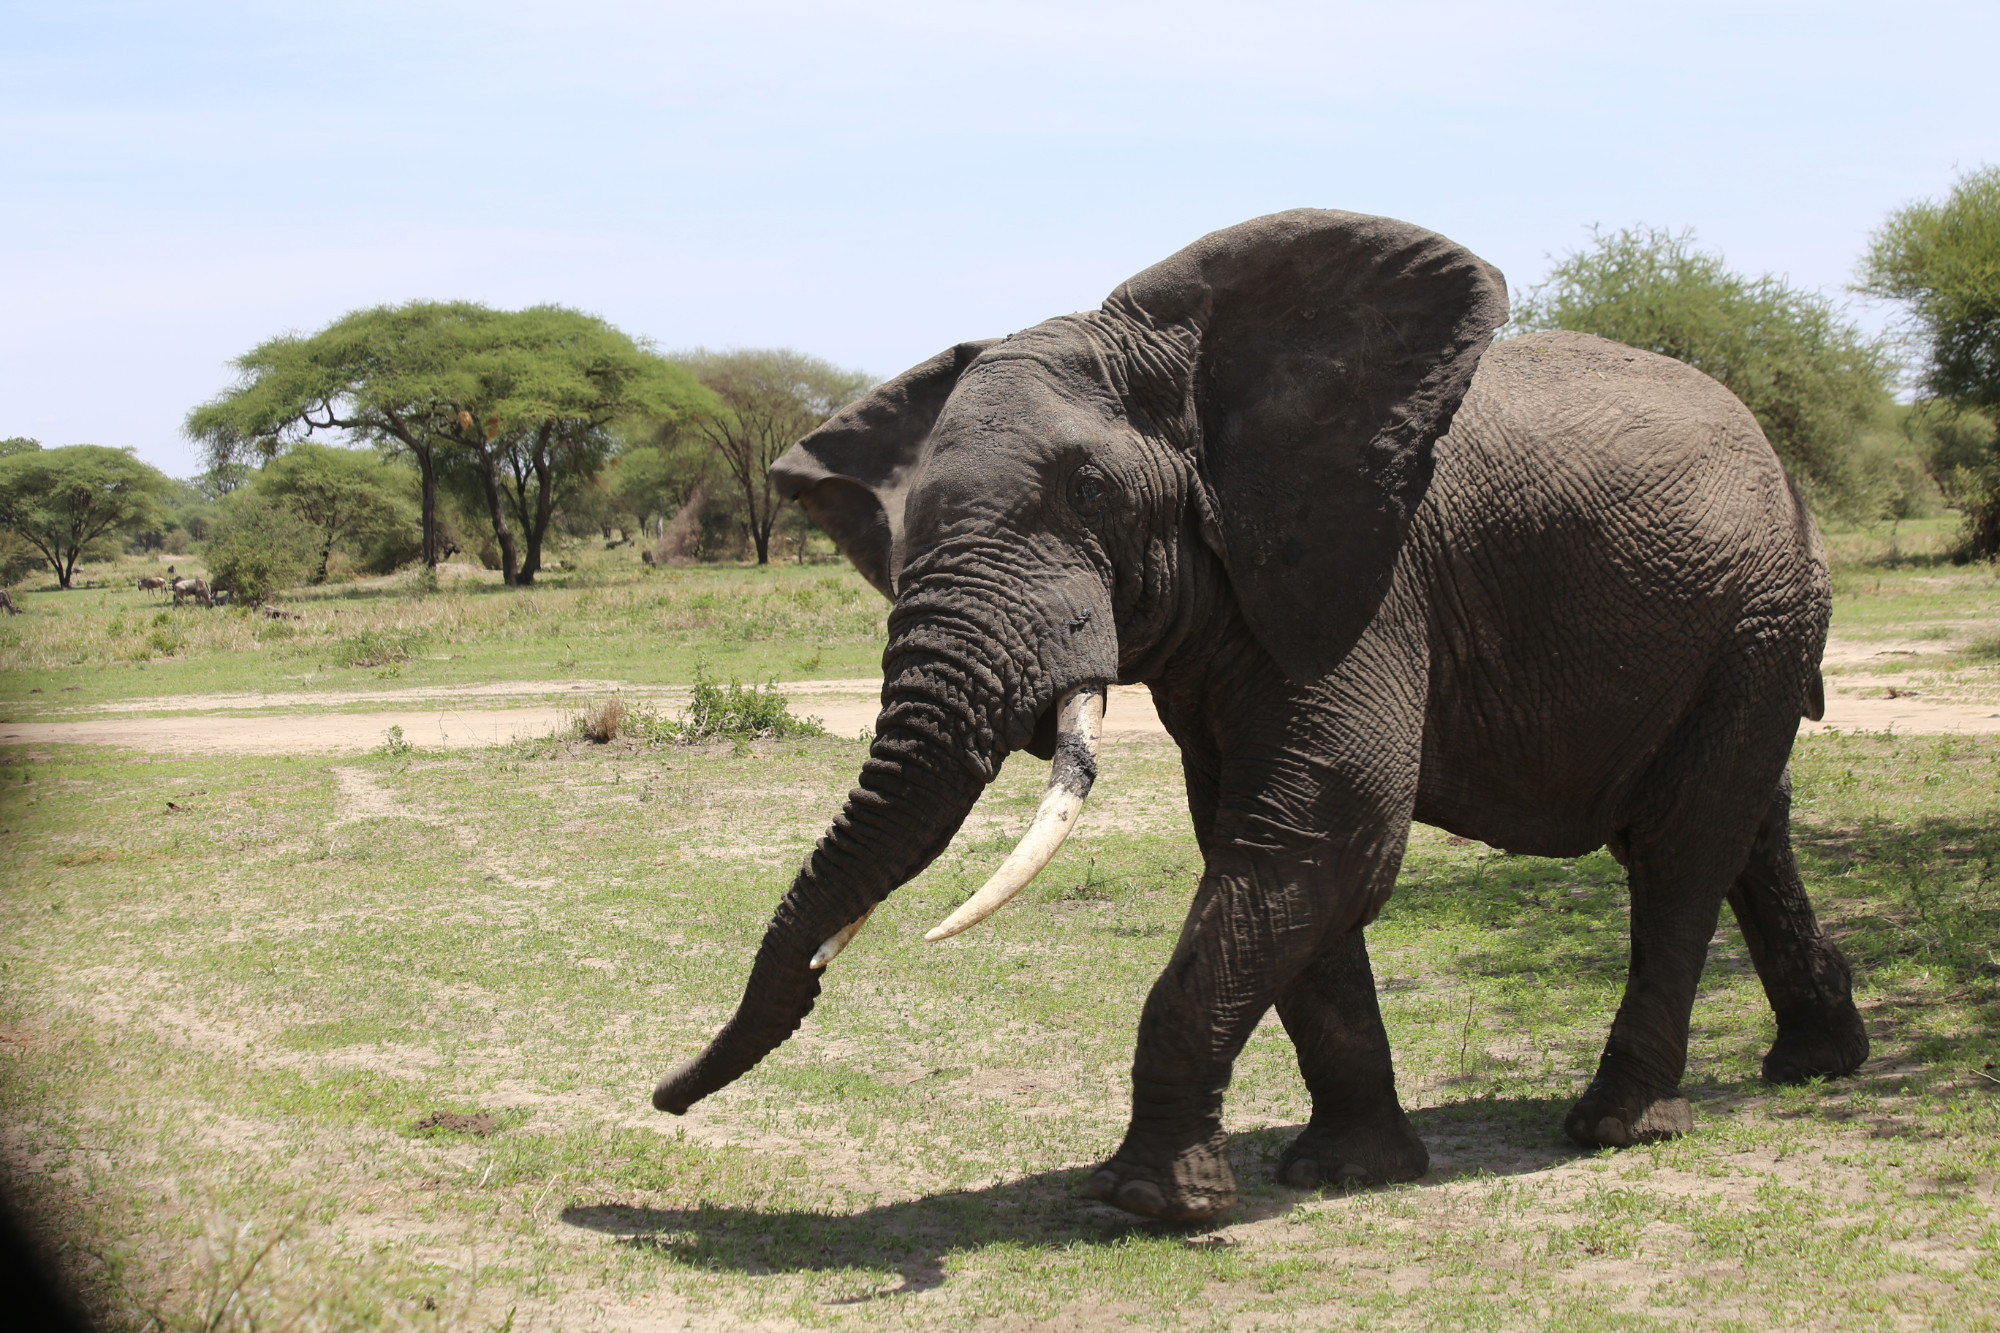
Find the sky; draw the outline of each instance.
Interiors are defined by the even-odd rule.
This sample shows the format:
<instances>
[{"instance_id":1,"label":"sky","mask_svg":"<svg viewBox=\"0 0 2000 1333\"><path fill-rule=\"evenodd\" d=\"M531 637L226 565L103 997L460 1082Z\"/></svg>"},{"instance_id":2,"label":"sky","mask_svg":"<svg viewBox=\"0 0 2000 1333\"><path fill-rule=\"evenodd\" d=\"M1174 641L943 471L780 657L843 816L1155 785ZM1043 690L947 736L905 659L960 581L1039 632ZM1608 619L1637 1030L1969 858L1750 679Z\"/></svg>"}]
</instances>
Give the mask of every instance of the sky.
<instances>
[{"instance_id":1,"label":"sky","mask_svg":"<svg viewBox=\"0 0 2000 1333\"><path fill-rule=\"evenodd\" d=\"M124 446L177 476L202 468L180 422L233 381L230 360L277 333L314 331L353 308L424 298L579 307L661 347L791 346L885 378L960 340L1001 334L1099 303L1120 281L1209 231L1290 206L1341 208L1400 217L1452 236L1529 289L1598 225L1688 228L1735 267L1841 296L1870 233L1894 207L1946 192L1957 173L2000 160L2000 5L1943 3L1375 3L839 3L373 0L334 4L0 0L0 435ZM1856 304L1854 318L1879 329L1892 312Z\"/></svg>"}]
</instances>

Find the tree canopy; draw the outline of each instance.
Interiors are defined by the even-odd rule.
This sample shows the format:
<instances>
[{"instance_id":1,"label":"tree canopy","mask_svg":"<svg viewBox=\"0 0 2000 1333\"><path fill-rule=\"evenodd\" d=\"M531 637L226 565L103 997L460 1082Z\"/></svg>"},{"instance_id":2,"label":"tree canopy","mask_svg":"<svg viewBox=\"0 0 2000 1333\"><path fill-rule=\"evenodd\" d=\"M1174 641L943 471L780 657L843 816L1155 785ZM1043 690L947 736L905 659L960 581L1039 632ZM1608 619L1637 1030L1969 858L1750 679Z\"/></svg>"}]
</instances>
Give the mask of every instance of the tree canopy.
<instances>
[{"instance_id":1,"label":"tree canopy","mask_svg":"<svg viewBox=\"0 0 2000 1333\"><path fill-rule=\"evenodd\" d=\"M352 312L312 336L286 335L261 344L235 362L239 383L189 415L185 431L205 446L214 469L254 456L273 457L317 431L336 431L410 455L421 472L425 562L434 565L439 557L436 492L439 465L455 455L478 470L486 488L490 518L506 558L508 581L532 579L551 506L565 472L603 455L605 428L620 417L676 418L711 407L712 401L693 376L597 318L551 304L508 313L470 302L413 302ZM509 507L531 541L528 560L518 565ZM502 486L508 469L514 474L515 503L510 506Z\"/></svg>"},{"instance_id":2,"label":"tree canopy","mask_svg":"<svg viewBox=\"0 0 2000 1333\"><path fill-rule=\"evenodd\" d=\"M1918 381L1935 406L1958 419L1947 425L1937 411L1932 412L1933 430L1955 444L1944 482L1966 513L1969 554L2000 555L2000 444L1993 427L2000 418L2000 167L1987 166L1962 176L1943 201L1923 201L1895 211L1875 234L1861 264L1861 292L1903 303L1922 352Z\"/></svg>"},{"instance_id":3,"label":"tree canopy","mask_svg":"<svg viewBox=\"0 0 2000 1333\"><path fill-rule=\"evenodd\" d=\"M1923 201L1896 211L1873 236L1862 263L1860 291L1904 303L1926 348L1921 380L1933 396L1986 408L2000 408L2000 167L1985 167L1961 178L1942 202Z\"/></svg>"},{"instance_id":4,"label":"tree canopy","mask_svg":"<svg viewBox=\"0 0 2000 1333\"><path fill-rule=\"evenodd\" d=\"M1847 462L1856 437L1888 399L1896 365L1883 341L1866 336L1823 295L1794 288L1775 274L1748 278L1729 270L1721 257L1697 250L1694 235L1640 227L1596 234L1590 247L1565 256L1516 308L1515 323L1521 330L1560 329L1589 333L1682 360L1719 380L1750 408L1783 461L1815 500L1843 508L1856 502L1857 483Z\"/></svg>"},{"instance_id":5,"label":"tree canopy","mask_svg":"<svg viewBox=\"0 0 2000 1333\"><path fill-rule=\"evenodd\" d=\"M53 449L31 448L0 455L0 525L22 536L55 570L60 588L71 588L76 567L88 545L101 537L149 522L157 505L172 492L172 483L162 473L134 457L131 451L92 445L75 445Z\"/></svg>"},{"instance_id":6,"label":"tree canopy","mask_svg":"<svg viewBox=\"0 0 2000 1333\"><path fill-rule=\"evenodd\" d=\"M768 563L771 535L777 516L778 497L770 479L770 467L790 446L872 385L873 379L862 372L843 370L821 359L786 349L741 349L721 352L697 349L677 356L721 402L721 410L694 415L686 429L709 446L726 465L744 503L749 533L760 565Z\"/></svg>"},{"instance_id":7,"label":"tree canopy","mask_svg":"<svg viewBox=\"0 0 2000 1333\"><path fill-rule=\"evenodd\" d=\"M257 481L258 490L313 528L317 547L316 566L309 580L315 584L324 582L334 545L344 533L396 521L400 513L408 517L386 475L384 461L372 453L302 441L265 466Z\"/></svg>"}]
</instances>

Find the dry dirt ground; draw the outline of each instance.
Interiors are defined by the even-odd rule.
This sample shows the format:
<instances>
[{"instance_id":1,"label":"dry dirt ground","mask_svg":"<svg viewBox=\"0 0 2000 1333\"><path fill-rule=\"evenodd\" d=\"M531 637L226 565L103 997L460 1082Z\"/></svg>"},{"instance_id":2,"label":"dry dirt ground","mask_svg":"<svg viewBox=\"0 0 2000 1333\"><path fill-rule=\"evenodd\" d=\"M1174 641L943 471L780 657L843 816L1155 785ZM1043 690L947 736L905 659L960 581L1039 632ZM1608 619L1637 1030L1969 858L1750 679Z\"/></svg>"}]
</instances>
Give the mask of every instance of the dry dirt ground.
<instances>
[{"instance_id":1,"label":"dry dirt ground","mask_svg":"<svg viewBox=\"0 0 2000 1333\"><path fill-rule=\"evenodd\" d=\"M330 692L275 692L144 697L79 710L73 719L0 725L0 744L90 743L185 755L355 754L379 747L391 727L400 727L405 743L422 749L476 749L549 734L567 725L585 702L614 695L672 712L685 702L686 693L608 680L529 680L486 685ZM1823 720L1802 722L1802 731L1893 731L1904 734L2000 734L2000 705L1940 697L1917 682L1919 659L1937 650L1936 643L1834 640L1827 648L1827 712ZM781 683L778 687L800 715L816 717L834 734L851 736L875 725L880 680L859 678ZM1114 687L1105 720L1107 737L1166 739L1144 686ZM1910 671L1883 671L1908 660Z\"/></svg>"}]
</instances>

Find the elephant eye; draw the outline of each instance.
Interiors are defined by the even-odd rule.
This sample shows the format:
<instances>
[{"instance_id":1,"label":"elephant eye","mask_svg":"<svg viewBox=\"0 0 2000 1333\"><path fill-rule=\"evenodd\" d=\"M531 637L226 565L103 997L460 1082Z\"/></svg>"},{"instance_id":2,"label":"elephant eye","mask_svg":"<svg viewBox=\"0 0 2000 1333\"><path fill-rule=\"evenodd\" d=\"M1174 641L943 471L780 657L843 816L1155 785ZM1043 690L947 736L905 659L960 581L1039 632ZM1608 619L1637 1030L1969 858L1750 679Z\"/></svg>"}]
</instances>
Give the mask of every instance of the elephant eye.
<instances>
[{"instance_id":1,"label":"elephant eye","mask_svg":"<svg viewBox=\"0 0 2000 1333\"><path fill-rule=\"evenodd\" d=\"M1072 508L1085 518L1093 518L1102 514L1109 506L1110 488L1102 473L1093 466L1086 464L1073 472L1069 486L1069 497Z\"/></svg>"}]
</instances>

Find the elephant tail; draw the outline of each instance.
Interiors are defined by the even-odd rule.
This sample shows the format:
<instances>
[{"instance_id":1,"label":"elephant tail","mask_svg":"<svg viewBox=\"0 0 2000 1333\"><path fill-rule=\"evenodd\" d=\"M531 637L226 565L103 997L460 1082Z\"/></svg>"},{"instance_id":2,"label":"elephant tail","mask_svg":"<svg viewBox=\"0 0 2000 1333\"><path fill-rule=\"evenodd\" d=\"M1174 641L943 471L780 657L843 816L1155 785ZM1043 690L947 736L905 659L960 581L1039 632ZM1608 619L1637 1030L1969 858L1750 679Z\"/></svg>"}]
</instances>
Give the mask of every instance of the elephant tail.
<instances>
[{"instance_id":1,"label":"elephant tail","mask_svg":"<svg viewBox=\"0 0 2000 1333\"><path fill-rule=\"evenodd\" d=\"M1817 668L1811 672L1807 687L1807 695L1803 716L1809 720L1818 721L1823 719L1825 712L1825 692L1822 674Z\"/></svg>"}]
</instances>

